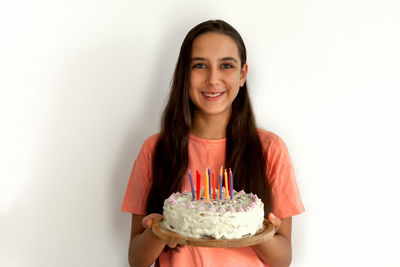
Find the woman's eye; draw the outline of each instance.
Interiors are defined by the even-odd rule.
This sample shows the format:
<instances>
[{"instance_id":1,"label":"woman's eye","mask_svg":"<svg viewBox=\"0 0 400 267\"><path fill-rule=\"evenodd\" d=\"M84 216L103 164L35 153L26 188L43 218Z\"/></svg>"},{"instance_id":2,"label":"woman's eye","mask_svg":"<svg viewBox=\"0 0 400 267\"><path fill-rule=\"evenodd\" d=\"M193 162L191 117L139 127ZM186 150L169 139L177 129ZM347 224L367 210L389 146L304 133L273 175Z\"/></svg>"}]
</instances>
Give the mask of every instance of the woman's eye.
<instances>
[{"instance_id":1,"label":"woman's eye","mask_svg":"<svg viewBox=\"0 0 400 267\"><path fill-rule=\"evenodd\" d=\"M194 65L193 68L205 69L204 68L206 67L205 64L201 63L198 63Z\"/></svg>"},{"instance_id":2,"label":"woman's eye","mask_svg":"<svg viewBox=\"0 0 400 267\"><path fill-rule=\"evenodd\" d=\"M224 64L220 67L224 69L229 69L233 67L231 64Z\"/></svg>"}]
</instances>

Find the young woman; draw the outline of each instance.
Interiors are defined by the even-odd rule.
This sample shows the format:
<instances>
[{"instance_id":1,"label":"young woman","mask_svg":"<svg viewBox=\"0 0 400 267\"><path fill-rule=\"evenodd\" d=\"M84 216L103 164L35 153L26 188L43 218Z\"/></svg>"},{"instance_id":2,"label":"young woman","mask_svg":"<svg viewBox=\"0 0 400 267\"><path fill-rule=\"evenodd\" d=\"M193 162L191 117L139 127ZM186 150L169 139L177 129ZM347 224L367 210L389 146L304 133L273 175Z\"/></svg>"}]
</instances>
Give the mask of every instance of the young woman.
<instances>
[{"instance_id":1,"label":"young woman","mask_svg":"<svg viewBox=\"0 0 400 267\"><path fill-rule=\"evenodd\" d=\"M246 80L248 69L245 46L240 34L231 26L222 20L214 20L201 23L189 32L183 42L174 74L169 100L163 114L160 133L151 136L144 143L134 164L121 210L132 213L132 225L129 252L129 261L132 266L148 266L155 262L162 266L289 266L292 258L291 239L292 216L304 211L287 149L283 141L273 133L257 128L253 114L247 89ZM187 246L176 248L176 244L166 242L153 235L151 228L153 219L161 214L164 200L173 192L182 191L190 191L190 185L187 178L188 170L202 170L208 166L218 171L221 165L233 168L235 189L257 194L265 204L265 215L276 227L276 232L273 238L263 243L251 247L231 248L210 248Z\"/></svg>"}]
</instances>

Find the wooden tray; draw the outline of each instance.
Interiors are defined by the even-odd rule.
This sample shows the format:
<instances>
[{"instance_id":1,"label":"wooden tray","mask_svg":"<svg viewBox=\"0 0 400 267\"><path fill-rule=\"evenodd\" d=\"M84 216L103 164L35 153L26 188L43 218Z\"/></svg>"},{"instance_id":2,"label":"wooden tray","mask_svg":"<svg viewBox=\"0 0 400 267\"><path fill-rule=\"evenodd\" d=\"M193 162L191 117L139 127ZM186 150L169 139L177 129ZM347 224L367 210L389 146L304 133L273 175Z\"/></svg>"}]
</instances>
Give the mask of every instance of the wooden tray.
<instances>
[{"instance_id":1,"label":"wooden tray","mask_svg":"<svg viewBox=\"0 0 400 267\"><path fill-rule=\"evenodd\" d=\"M258 244L263 242L269 239L274 235L275 231L274 225L264 218L263 226L264 225L263 229L253 236L237 239L221 240L223 239L198 239L190 237L180 235L165 228L161 222L164 220L162 216L154 219L152 226L152 232L158 237L163 240L170 242L175 242L181 245L187 245L205 247L218 247L222 248L239 247L250 246Z\"/></svg>"}]
</instances>

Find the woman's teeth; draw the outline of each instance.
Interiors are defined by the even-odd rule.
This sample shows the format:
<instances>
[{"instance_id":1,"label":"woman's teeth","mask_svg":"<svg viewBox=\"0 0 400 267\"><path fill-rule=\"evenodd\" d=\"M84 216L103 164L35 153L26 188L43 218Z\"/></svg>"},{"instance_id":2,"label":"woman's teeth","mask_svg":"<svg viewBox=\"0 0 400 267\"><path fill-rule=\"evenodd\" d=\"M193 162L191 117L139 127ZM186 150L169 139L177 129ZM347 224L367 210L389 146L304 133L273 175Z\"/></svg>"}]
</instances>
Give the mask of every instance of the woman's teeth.
<instances>
[{"instance_id":1,"label":"woman's teeth","mask_svg":"<svg viewBox=\"0 0 400 267\"><path fill-rule=\"evenodd\" d=\"M213 98L216 97L220 96L222 93L221 91L221 93L211 94L207 93L203 93L205 96Z\"/></svg>"}]
</instances>

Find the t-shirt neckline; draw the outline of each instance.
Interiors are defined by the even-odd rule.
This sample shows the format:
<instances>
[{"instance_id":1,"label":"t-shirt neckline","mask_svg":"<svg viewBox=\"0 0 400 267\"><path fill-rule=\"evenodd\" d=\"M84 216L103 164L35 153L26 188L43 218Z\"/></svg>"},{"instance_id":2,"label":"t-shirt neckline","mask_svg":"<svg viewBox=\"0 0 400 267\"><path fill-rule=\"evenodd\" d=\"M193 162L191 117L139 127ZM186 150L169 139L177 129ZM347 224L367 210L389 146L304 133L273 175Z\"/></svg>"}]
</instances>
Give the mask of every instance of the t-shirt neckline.
<instances>
[{"instance_id":1,"label":"t-shirt neckline","mask_svg":"<svg viewBox=\"0 0 400 267\"><path fill-rule=\"evenodd\" d=\"M214 144L218 143L222 143L226 142L226 138L212 139L207 139L196 136L192 134L190 134L190 139L193 139L191 140L203 143L214 143Z\"/></svg>"}]
</instances>

